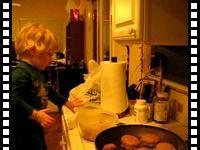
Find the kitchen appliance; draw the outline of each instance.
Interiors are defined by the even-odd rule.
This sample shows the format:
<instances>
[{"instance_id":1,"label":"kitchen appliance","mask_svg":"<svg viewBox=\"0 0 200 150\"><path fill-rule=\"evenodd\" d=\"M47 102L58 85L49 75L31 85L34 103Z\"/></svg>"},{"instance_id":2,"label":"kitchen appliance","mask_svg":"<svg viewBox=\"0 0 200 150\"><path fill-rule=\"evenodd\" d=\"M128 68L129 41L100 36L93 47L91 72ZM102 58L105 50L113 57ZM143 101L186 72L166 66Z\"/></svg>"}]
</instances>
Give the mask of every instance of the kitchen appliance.
<instances>
[{"instance_id":1,"label":"kitchen appliance","mask_svg":"<svg viewBox=\"0 0 200 150\"><path fill-rule=\"evenodd\" d=\"M96 150L102 150L102 149L105 144L112 143L118 146L120 146L120 140L122 135L128 134L133 135L139 137L143 134L146 133L153 133L160 137L160 141L168 142L174 145L176 149L177 150L186 150L186 145L185 143L179 136L172 132L168 130L157 127L146 125L124 125L122 126L114 127L106 130L100 133L95 140L95 142Z\"/></svg>"}]
</instances>

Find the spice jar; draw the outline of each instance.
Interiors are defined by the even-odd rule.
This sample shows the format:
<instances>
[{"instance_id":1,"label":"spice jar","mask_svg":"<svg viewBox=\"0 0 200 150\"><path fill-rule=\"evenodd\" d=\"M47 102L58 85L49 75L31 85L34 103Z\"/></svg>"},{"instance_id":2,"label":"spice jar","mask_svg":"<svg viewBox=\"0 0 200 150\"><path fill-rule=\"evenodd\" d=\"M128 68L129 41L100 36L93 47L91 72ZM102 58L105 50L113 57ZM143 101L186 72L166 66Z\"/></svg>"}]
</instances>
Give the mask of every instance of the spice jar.
<instances>
[{"instance_id":1,"label":"spice jar","mask_svg":"<svg viewBox=\"0 0 200 150\"><path fill-rule=\"evenodd\" d=\"M137 123L147 123L148 121L149 114L149 110L148 106L146 102L147 101L143 99L139 99L137 100L136 101L136 105L135 103L134 108L136 120Z\"/></svg>"},{"instance_id":2,"label":"spice jar","mask_svg":"<svg viewBox=\"0 0 200 150\"><path fill-rule=\"evenodd\" d=\"M169 104L168 97L168 93L164 92L159 92L158 91L157 96L155 100L154 109L154 120L160 123L165 123L167 122L169 117L168 118L169 110Z\"/></svg>"}]
</instances>

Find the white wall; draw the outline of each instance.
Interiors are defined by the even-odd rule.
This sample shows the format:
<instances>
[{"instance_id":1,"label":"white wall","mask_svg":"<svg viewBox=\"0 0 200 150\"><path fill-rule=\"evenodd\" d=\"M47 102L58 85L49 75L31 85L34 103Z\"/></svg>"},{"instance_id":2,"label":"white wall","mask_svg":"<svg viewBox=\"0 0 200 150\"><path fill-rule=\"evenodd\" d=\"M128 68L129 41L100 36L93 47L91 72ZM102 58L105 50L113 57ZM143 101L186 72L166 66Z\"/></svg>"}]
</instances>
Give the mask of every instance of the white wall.
<instances>
[{"instance_id":1,"label":"white wall","mask_svg":"<svg viewBox=\"0 0 200 150\"><path fill-rule=\"evenodd\" d=\"M65 49L66 41L66 31L65 26L66 28L66 22L67 14L65 10L66 0L59 0L55 2L54 0L41 0L43 1L37 0L32 1L30 0L21 0L17 2L21 4L21 7L12 6L12 31L13 29L12 35L12 39L15 40L16 35L19 31L23 25L29 22L34 23L41 23L48 27L55 34L58 40L59 51L61 51L61 52Z\"/></svg>"},{"instance_id":2,"label":"white wall","mask_svg":"<svg viewBox=\"0 0 200 150\"><path fill-rule=\"evenodd\" d=\"M61 20L53 18L13 18L12 23L12 40L15 40L16 38L16 36L22 27L27 23L40 23L44 25L50 30L54 33L58 41L58 47L59 51L63 52L66 46L66 33L66 29L64 20Z\"/></svg>"}]
</instances>

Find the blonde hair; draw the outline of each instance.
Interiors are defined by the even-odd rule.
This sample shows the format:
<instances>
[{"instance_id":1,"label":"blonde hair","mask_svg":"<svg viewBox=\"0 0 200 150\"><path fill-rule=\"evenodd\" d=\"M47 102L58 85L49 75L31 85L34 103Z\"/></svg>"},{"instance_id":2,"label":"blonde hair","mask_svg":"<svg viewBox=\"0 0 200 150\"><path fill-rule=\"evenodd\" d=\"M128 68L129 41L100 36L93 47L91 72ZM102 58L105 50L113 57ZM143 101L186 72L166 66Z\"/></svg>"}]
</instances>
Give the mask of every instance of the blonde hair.
<instances>
[{"instance_id":1,"label":"blonde hair","mask_svg":"<svg viewBox=\"0 0 200 150\"><path fill-rule=\"evenodd\" d=\"M35 48L36 52L36 55L41 53L42 52L46 52L53 53L57 52L58 47L57 42L57 40L54 34L44 26L41 24L31 24L29 23L23 27L20 31L16 39L15 48L16 48L16 52L18 59L20 59L24 56L29 54L29 51L33 48Z\"/></svg>"}]
</instances>

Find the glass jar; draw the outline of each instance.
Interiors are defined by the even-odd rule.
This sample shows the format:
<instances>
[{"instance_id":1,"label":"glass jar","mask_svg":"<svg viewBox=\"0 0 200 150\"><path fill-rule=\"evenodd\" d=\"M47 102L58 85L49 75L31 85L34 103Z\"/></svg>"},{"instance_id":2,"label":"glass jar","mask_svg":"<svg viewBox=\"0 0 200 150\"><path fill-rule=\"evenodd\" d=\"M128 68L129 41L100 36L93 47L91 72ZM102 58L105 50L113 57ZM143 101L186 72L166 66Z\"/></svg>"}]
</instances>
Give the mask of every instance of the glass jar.
<instances>
[{"instance_id":1,"label":"glass jar","mask_svg":"<svg viewBox=\"0 0 200 150\"><path fill-rule=\"evenodd\" d=\"M159 92L158 91L157 96L155 100L154 109L154 120L157 122L162 123L166 123L168 121L169 117L169 108L168 93L164 92Z\"/></svg>"},{"instance_id":2,"label":"glass jar","mask_svg":"<svg viewBox=\"0 0 200 150\"><path fill-rule=\"evenodd\" d=\"M134 110L137 124L138 123L147 123L148 121L149 114L149 110L148 106L146 102L146 100L142 99L138 99L137 101L136 99L136 104L134 106Z\"/></svg>"}]
</instances>

